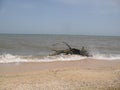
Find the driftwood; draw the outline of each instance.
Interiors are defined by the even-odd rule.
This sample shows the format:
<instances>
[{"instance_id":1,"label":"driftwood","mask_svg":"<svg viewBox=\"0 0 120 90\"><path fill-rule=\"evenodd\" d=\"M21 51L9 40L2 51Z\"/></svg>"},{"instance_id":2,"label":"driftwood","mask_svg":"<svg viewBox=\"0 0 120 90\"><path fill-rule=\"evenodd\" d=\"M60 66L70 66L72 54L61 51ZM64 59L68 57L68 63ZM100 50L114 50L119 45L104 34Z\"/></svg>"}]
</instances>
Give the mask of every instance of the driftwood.
<instances>
[{"instance_id":1,"label":"driftwood","mask_svg":"<svg viewBox=\"0 0 120 90\"><path fill-rule=\"evenodd\" d=\"M81 50L80 48L80 50L75 48L71 48L71 46L65 42L63 42L68 48L69 49L61 50L57 50L53 49L54 52L56 52L51 55L53 55L66 54L64 55L73 54L84 56L87 56L88 57L92 55L89 55L89 53L83 46Z\"/></svg>"}]
</instances>

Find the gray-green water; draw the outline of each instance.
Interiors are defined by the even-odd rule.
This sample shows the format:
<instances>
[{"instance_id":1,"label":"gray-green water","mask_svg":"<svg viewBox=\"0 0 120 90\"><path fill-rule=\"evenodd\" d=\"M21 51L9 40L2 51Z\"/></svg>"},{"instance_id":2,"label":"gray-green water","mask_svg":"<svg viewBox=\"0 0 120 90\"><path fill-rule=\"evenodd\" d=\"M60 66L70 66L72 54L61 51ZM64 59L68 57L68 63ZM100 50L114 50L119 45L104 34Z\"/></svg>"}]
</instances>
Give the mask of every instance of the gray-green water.
<instances>
[{"instance_id":1,"label":"gray-green water","mask_svg":"<svg viewBox=\"0 0 120 90\"><path fill-rule=\"evenodd\" d=\"M39 60L44 57L44 58L48 56L49 54L54 53L50 50L53 49L64 49L69 48L61 42L66 42L72 47L80 49L83 46L85 46L93 56L93 57L113 59L120 59L120 37L118 36L92 36L74 35L33 35L21 34L19 35L15 34L9 35L11 34L0 34L0 61L2 62L6 61L6 62L13 58L17 58L16 60L20 61L17 59L23 57L27 62L27 58L29 62L30 57L31 59L36 58ZM52 45L56 43L61 43L54 46Z\"/></svg>"}]
</instances>

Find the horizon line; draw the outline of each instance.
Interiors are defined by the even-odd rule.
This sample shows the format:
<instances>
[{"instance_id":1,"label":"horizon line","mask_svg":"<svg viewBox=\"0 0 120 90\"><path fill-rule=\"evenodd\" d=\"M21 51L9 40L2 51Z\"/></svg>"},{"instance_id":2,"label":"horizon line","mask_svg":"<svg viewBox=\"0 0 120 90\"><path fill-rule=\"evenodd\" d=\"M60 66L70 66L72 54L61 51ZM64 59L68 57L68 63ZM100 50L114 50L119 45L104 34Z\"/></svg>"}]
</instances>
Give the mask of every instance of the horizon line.
<instances>
[{"instance_id":1,"label":"horizon line","mask_svg":"<svg viewBox=\"0 0 120 90\"><path fill-rule=\"evenodd\" d=\"M53 33L49 34L43 33L44 34L40 33L42 34L38 33L40 34L36 33L0 33L0 35L66 35L71 36L69 35L74 36L116 36L120 37L117 35L101 35L99 34L100 35L87 34L51 34Z\"/></svg>"}]
</instances>

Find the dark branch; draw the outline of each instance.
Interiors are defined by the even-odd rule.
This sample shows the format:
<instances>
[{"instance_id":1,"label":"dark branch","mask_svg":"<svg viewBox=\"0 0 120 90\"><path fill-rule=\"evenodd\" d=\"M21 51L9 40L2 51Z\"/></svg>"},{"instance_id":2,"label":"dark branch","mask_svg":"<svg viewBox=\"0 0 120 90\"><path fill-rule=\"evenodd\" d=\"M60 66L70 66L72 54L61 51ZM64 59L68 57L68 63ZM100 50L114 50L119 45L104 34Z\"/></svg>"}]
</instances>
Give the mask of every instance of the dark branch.
<instances>
[{"instance_id":1,"label":"dark branch","mask_svg":"<svg viewBox=\"0 0 120 90\"><path fill-rule=\"evenodd\" d=\"M71 51L72 48L70 47L71 46L66 43L66 42L62 42L68 46Z\"/></svg>"}]
</instances>

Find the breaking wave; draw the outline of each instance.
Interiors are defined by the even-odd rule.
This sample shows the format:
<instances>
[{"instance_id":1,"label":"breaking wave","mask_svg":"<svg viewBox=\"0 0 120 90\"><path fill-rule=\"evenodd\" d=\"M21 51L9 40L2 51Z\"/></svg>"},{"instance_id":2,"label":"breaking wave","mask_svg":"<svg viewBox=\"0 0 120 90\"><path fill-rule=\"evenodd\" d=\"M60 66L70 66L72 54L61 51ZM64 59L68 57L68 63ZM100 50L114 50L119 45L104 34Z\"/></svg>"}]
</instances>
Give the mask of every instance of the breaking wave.
<instances>
[{"instance_id":1,"label":"breaking wave","mask_svg":"<svg viewBox=\"0 0 120 90\"><path fill-rule=\"evenodd\" d=\"M85 57L78 55L63 55L49 56L42 56L44 57L36 56L31 56L33 55L25 56L16 55L8 54L3 54L1 55L0 56L0 63L12 63L27 62L45 62L60 61L71 61L78 60L89 59L104 60L120 60L120 55L112 55L98 54L94 54L93 57Z\"/></svg>"},{"instance_id":2,"label":"breaking wave","mask_svg":"<svg viewBox=\"0 0 120 90\"><path fill-rule=\"evenodd\" d=\"M120 55L109 55L101 54L97 54L92 57L93 59L102 60L120 60Z\"/></svg>"},{"instance_id":3,"label":"breaking wave","mask_svg":"<svg viewBox=\"0 0 120 90\"><path fill-rule=\"evenodd\" d=\"M120 54L104 54L97 51L93 51L95 52L91 52L92 57L93 55L92 59L103 60L120 60Z\"/></svg>"},{"instance_id":4,"label":"breaking wave","mask_svg":"<svg viewBox=\"0 0 120 90\"><path fill-rule=\"evenodd\" d=\"M60 61L65 61L80 60L87 58L85 57L84 57L76 55L62 55L50 56L46 56L40 57L36 56L36 57L31 55L29 56L23 56L17 55L7 54L4 54L0 55L0 63L7 63L22 62L45 62Z\"/></svg>"}]
</instances>

